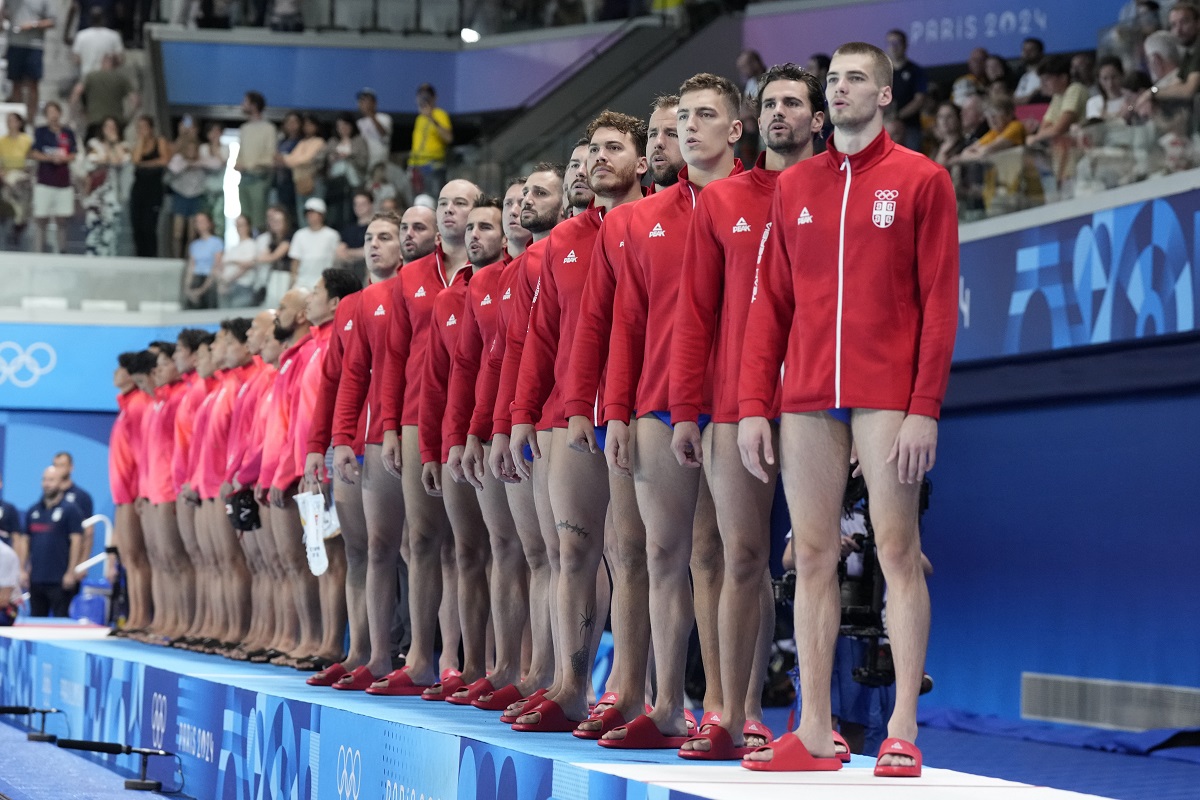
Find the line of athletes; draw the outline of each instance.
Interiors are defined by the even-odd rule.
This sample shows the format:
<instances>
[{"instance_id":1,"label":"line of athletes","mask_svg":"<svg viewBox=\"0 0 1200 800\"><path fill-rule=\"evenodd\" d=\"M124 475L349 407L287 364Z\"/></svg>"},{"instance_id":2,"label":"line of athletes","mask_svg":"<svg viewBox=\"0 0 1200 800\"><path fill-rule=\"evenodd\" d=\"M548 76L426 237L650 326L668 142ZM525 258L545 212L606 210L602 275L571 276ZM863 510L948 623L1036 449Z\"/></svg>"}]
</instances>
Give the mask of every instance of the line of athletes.
<instances>
[{"instance_id":1,"label":"line of athletes","mask_svg":"<svg viewBox=\"0 0 1200 800\"><path fill-rule=\"evenodd\" d=\"M285 296L273 325L289 338L272 393L294 393L283 453L275 469L271 387L263 393L267 419L245 441L264 444L258 499L283 571L271 573L255 603L279 601L278 581L291 581L302 634L290 654L317 657L309 683L379 695L408 695L499 711L516 731L564 731L611 748L676 748L685 759L740 759L751 770L835 770L850 756L830 724L829 686L838 619L839 512L852 445L869 487L879 556L889 587L889 630L897 674L895 707L875 770L878 775L919 776L916 713L930 615L916 524L918 488L932 464L957 321L958 248L954 193L944 169L889 140L881 121L891 97L891 63L878 47L851 42L834 53L824 94L815 76L787 63L760 77L759 122L767 149L750 170L735 159L741 92L727 79L700 73L654 103L648 122L607 110L591 123L565 166L541 163L498 204L463 179L445 185L435 213L419 207L371 221L365 240L372 285L344 296L328 272L307 301L310 339L299 338L300 294ZM761 722L760 693L774 620L767 567L771 499L780 469L792 519L797 567L796 633L804 701L798 730L775 739ZM282 496L297 482L324 483L331 442L334 498L342 521L351 651L342 660L327 635L342 609L322 580L301 591L298 521ZM400 551L408 563L411 643L404 668L392 671L388 644ZM697 626L707 685L700 721L685 711L683 681L687 639ZM611 614L616 657L606 694L589 707L590 671L603 622ZM434 651L439 620L446 642L459 635L446 595L455 595L464 662ZM209 479L196 518L220 519L221 487ZM238 325L226 334L225 365L241 364ZM835 130L823 154L812 153L828 112ZM229 378L227 392L249 394L256 380ZM258 347L258 318L245 342ZM253 481L238 472L232 490ZM237 570L210 580L238 581Z\"/></svg>"}]
</instances>

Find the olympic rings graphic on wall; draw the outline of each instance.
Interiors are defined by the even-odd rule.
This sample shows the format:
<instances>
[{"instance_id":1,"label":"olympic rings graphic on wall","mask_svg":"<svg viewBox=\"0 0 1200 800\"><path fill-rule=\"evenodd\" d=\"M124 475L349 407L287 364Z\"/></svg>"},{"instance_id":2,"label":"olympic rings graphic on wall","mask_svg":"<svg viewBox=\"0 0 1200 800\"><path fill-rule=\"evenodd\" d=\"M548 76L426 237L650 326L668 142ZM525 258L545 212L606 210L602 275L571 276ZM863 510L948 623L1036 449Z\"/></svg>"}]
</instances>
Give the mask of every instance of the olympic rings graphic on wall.
<instances>
[{"instance_id":1,"label":"olympic rings graphic on wall","mask_svg":"<svg viewBox=\"0 0 1200 800\"><path fill-rule=\"evenodd\" d=\"M344 746L339 746L337 772L337 787L338 797L342 800L358 800L361 789L362 775L361 750Z\"/></svg>"},{"instance_id":2,"label":"olympic rings graphic on wall","mask_svg":"<svg viewBox=\"0 0 1200 800\"><path fill-rule=\"evenodd\" d=\"M43 342L33 343L26 348L13 341L0 342L0 384L7 382L18 388L28 388L34 385L40 378L53 370L57 363L57 355L53 347Z\"/></svg>"}]
</instances>

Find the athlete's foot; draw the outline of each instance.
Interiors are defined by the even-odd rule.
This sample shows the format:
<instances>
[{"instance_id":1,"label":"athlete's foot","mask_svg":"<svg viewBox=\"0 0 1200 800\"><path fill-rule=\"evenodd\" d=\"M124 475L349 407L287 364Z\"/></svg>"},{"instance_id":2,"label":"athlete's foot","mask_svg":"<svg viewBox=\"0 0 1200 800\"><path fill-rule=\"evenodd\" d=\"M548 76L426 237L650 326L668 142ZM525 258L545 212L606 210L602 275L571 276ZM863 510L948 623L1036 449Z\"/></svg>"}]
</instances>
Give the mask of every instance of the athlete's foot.
<instances>
[{"instance_id":1,"label":"athlete's foot","mask_svg":"<svg viewBox=\"0 0 1200 800\"><path fill-rule=\"evenodd\" d=\"M915 743L918 730L916 724L904 724L894 721L888 725L888 738L897 738L910 743ZM902 767L913 766L917 763L911 756L892 753L888 752L880 756L878 760L878 766L895 766Z\"/></svg>"},{"instance_id":2,"label":"athlete's foot","mask_svg":"<svg viewBox=\"0 0 1200 800\"><path fill-rule=\"evenodd\" d=\"M688 728L682 709L669 714L655 710L647 715L664 736L688 736L692 734ZM604 734L602 738L609 741L616 741L625 739L626 731L622 728L618 728Z\"/></svg>"},{"instance_id":3,"label":"athlete's foot","mask_svg":"<svg viewBox=\"0 0 1200 800\"><path fill-rule=\"evenodd\" d=\"M794 732L813 758L831 758L836 757L836 749L834 745L831 730L827 729L816 734L812 734L799 730ZM743 757L745 761L771 761L773 753L771 749L755 750Z\"/></svg>"}]
</instances>

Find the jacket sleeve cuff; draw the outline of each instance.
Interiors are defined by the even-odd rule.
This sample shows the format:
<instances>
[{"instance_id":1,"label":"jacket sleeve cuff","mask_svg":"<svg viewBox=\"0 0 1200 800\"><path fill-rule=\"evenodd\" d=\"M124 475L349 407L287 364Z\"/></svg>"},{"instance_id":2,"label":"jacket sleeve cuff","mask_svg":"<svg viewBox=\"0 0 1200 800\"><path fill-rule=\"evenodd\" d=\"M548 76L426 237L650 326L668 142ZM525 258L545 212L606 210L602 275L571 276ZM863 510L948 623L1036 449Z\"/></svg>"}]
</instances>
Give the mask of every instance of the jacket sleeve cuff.
<instances>
[{"instance_id":1,"label":"jacket sleeve cuff","mask_svg":"<svg viewBox=\"0 0 1200 800\"><path fill-rule=\"evenodd\" d=\"M422 464L429 463L437 461L437 456L436 451L424 448L422 448L420 452L421 460Z\"/></svg>"},{"instance_id":2,"label":"jacket sleeve cuff","mask_svg":"<svg viewBox=\"0 0 1200 800\"><path fill-rule=\"evenodd\" d=\"M530 425L534 425L536 421L533 414L524 409L518 409L514 408L512 414L511 425L518 425L523 424Z\"/></svg>"},{"instance_id":3,"label":"jacket sleeve cuff","mask_svg":"<svg viewBox=\"0 0 1200 800\"><path fill-rule=\"evenodd\" d=\"M697 406L689 404L673 405L669 408L672 424L676 424L680 422L698 422L700 411Z\"/></svg>"},{"instance_id":4,"label":"jacket sleeve cuff","mask_svg":"<svg viewBox=\"0 0 1200 800\"><path fill-rule=\"evenodd\" d=\"M739 401L739 418L758 417L770 418L770 403L755 399L743 399Z\"/></svg>"},{"instance_id":5,"label":"jacket sleeve cuff","mask_svg":"<svg viewBox=\"0 0 1200 800\"><path fill-rule=\"evenodd\" d=\"M511 431L512 425L511 420L503 419L497 419L493 421L492 436L499 435L511 436Z\"/></svg>"},{"instance_id":6,"label":"jacket sleeve cuff","mask_svg":"<svg viewBox=\"0 0 1200 800\"><path fill-rule=\"evenodd\" d=\"M381 419L381 430L385 432L390 431L399 431L401 426L398 423L398 419L394 416L390 417L386 416Z\"/></svg>"},{"instance_id":7,"label":"jacket sleeve cuff","mask_svg":"<svg viewBox=\"0 0 1200 800\"><path fill-rule=\"evenodd\" d=\"M936 420L940 418L941 402L940 400L933 398L918 396L913 396L910 401L907 413L930 417Z\"/></svg>"},{"instance_id":8,"label":"jacket sleeve cuff","mask_svg":"<svg viewBox=\"0 0 1200 800\"><path fill-rule=\"evenodd\" d=\"M347 446L352 447L354 444L354 435L346 435L334 433L332 440L332 444L334 447L343 446Z\"/></svg>"},{"instance_id":9,"label":"jacket sleeve cuff","mask_svg":"<svg viewBox=\"0 0 1200 800\"><path fill-rule=\"evenodd\" d=\"M465 446L467 433L457 433L450 435L443 435L443 450L448 455L449 449L456 446Z\"/></svg>"},{"instance_id":10,"label":"jacket sleeve cuff","mask_svg":"<svg viewBox=\"0 0 1200 800\"><path fill-rule=\"evenodd\" d=\"M602 416L605 423L612 421L619 421L628 424L630 420L630 410L628 406L621 404L609 404L604 407Z\"/></svg>"},{"instance_id":11,"label":"jacket sleeve cuff","mask_svg":"<svg viewBox=\"0 0 1200 800\"><path fill-rule=\"evenodd\" d=\"M584 416L590 418L592 417L595 409L595 404L579 400L569 400L564 403L564 415L569 419L574 416Z\"/></svg>"}]
</instances>

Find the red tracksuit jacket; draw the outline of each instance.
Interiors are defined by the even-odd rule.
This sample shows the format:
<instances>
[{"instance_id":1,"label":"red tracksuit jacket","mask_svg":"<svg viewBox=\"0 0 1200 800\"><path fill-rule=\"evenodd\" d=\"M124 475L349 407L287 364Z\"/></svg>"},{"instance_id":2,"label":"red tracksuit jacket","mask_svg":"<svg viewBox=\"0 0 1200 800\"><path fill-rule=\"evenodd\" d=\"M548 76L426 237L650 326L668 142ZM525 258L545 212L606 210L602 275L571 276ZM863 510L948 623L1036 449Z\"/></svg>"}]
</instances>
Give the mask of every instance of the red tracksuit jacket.
<instances>
[{"instance_id":1,"label":"red tracksuit jacket","mask_svg":"<svg viewBox=\"0 0 1200 800\"><path fill-rule=\"evenodd\" d=\"M347 331L344 323L341 332L348 335L342 355L342 367L337 385L332 420L332 445L337 446L353 446L359 429L364 429L364 443L380 444L383 439L382 399L384 364L386 357L386 336L392 312L392 284L400 279L398 275L363 289Z\"/></svg>"},{"instance_id":2,"label":"red tracksuit jacket","mask_svg":"<svg viewBox=\"0 0 1200 800\"><path fill-rule=\"evenodd\" d=\"M469 265L456 274L451 286L437 295L430 320L430 327L425 349L423 371L420 386L418 436L422 464L431 462L444 463L448 456L449 445L444 442L442 428L446 414L448 388L451 376L453 356L464 326L464 308L474 268Z\"/></svg>"},{"instance_id":3,"label":"red tracksuit jacket","mask_svg":"<svg viewBox=\"0 0 1200 800\"><path fill-rule=\"evenodd\" d=\"M502 279L509 261L501 260L479 269L471 278L463 305L457 344L453 352L445 418L442 428L442 435L445 448L464 445L468 434L475 433L471 424L476 405L477 386L481 378L481 367L487 348L495 338L498 329ZM490 434L490 427L480 439L486 439Z\"/></svg>"},{"instance_id":4,"label":"red tracksuit jacket","mask_svg":"<svg viewBox=\"0 0 1200 800\"><path fill-rule=\"evenodd\" d=\"M506 295L511 291L511 298L504 335L505 341L499 383L494 403L494 434L509 434L513 423L512 406L516 393L525 342L531 319L535 293L542 271L545 253L549 246L549 237L527 249L513 277L511 287L506 288ZM553 396L546 400L547 404L554 400ZM544 405L542 411L544 416L547 409Z\"/></svg>"},{"instance_id":5,"label":"red tracksuit jacket","mask_svg":"<svg viewBox=\"0 0 1200 800\"><path fill-rule=\"evenodd\" d=\"M781 172L764 169L765 153L751 171L711 183L698 197L685 252L672 334L669 385L671 422L698 421L699 414L709 414L715 423L736 423L738 419L738 382L748 314L760 248L777 179Z\"/></svg>"},{"instance_id":6,"label":"red tracksuit jacket","mask_svg":"<svg viewBox=\"0 0 1200 800\"><path fill-rule=\"evenodd\" d=\"M675 185L638 203L629 223L625 243L627 267L621 275L617 285L605 391L604 420L629 421L632 412L642 415L668 408L671 336L681 271L688 267L683 260L688 231L700 190L689 181L684 166ZM741 162L735 159L731 176L742 172Z\"/></svg>"},{"instance_id":7,"label":"red tracksuit jacket","mask_svg":"<svg viewBox=\"0 0 1200 800\"><path fill-rule=\"evenodd\" d=\"M838 152L832 139L825 153L794 166L780 175L771 212L771 230L764 247L745 337L739 406L741 416L768 416L781 361L784 365L782 411L794 413L840 408L892 409L938 418L947 384L957 326L958 234L955 195L948 173L929 158L899 146L883 132L864 150L849 157Z\"/></svg>"},{"instance_id":8,"label":"red tracksuit jacket","mask_svg":"<svg viewBox=\"0 0 1200 800\"><path fill-rule=\"evenodd\" d=\"M561 388L565 385L571 357L571 348L594 249L604 217L604 209L593 205L584 212L558 225L548 237L538 290L534 300L512 408L512 424L536 424L539 429L566 427ZM548 404L553 393L556 402Z\"/></svg>"},{"instance_id":9,"label":"red tracksuit jacket","mask_svg":"<svg viewBox=\"0 0 1200 800\"><path fill-rule=\"evenodd\" d=\"M323 360L319 388L306 447L308 453L319 453L323 455L328 449L332 440L333 415L336 404L338 389L342 374L345 350L352 338L356 318L363 292L359 291L342 298L335 313L331 335ZM360 413L359 436L353 444L356 455L362 455L366 413Z\"/></svg>"}]
</instances>

